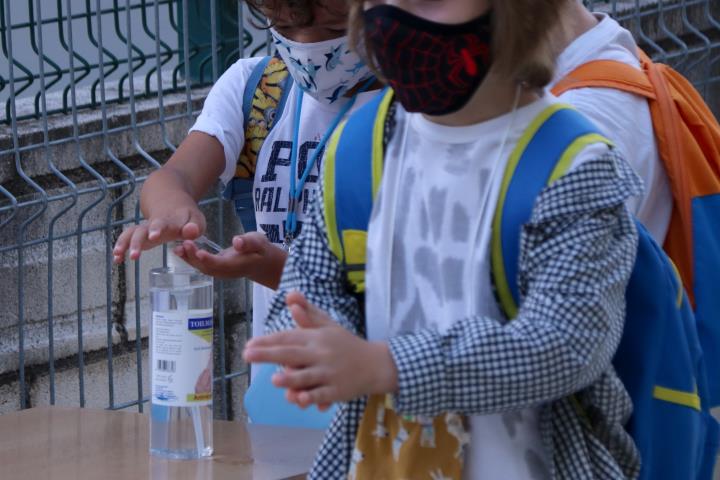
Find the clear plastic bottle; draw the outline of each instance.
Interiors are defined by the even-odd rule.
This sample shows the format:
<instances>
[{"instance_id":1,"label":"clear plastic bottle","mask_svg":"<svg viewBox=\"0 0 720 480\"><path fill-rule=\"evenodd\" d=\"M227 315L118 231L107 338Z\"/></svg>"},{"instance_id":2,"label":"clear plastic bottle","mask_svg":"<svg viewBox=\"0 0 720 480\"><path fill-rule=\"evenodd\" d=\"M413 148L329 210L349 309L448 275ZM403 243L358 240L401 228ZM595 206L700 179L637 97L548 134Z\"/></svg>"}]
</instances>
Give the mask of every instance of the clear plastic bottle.
<instances>
[{"instance_id":1,"label":"clear plastic bottle","mask_svg":"<svg viewBox=\"0 0 720 480\"><path fill-rule=\"evenodd\" d=\"M151 402L150 425L150 454L166 458L189 459L211 456L213 451L212 438L213 408L212 404L213 318L213 279L197 271L168 251L168 267L150 270L152 313L150 336Z\"/></svg>"}]
</instances>

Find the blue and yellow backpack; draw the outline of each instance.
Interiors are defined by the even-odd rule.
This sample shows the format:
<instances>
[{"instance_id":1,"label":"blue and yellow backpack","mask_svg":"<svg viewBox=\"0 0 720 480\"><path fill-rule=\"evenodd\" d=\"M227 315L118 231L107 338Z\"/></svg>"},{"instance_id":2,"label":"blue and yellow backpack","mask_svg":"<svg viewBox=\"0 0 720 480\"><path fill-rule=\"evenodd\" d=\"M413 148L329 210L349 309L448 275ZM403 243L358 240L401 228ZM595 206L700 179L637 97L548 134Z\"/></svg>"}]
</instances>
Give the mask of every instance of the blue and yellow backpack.
<instances>
[{"instance_id":1,"label":"blue and yellow backpack","mask_svg":"<svg viewBox=\"0 0 720 480\"><path fill-rule=\"evenodd\" d=\"M612 363L633 400L634 412L626 427L634 439L642 457L641 478L657 480L710 479L718 450L718 424L709 412L708 381L695 317L677 271L668 257L637 221L639 236L636 263L626 292L627 312L624 334ZM569 106L555 105L542 113L528 128L512 154L505 172L492 231L492 273L499 303L509 320L516 316L519 299L517 282L520 231L523 224L529 220L535 200L542 190L566 172L576 154L586 145L600 141L609 143L592 123ZM392 119L388 112L393 100L393 91L387 90L359 110L340 126L331 140L323 165L324 211L329 245L343 267L351 292L361 297L365 289L365 260L368 223L382 175L387 132Z\"/></svg>"}]
</instances>

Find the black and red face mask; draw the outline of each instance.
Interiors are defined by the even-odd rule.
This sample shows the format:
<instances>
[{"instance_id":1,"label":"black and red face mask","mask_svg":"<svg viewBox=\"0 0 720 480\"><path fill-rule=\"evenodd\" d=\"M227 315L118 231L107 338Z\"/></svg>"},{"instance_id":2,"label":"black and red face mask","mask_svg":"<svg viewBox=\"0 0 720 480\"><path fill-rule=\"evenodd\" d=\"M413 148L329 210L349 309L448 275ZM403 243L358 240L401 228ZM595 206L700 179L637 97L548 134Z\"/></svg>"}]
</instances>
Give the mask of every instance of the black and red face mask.
<instances>
[{"instance_id":1,"label":"black and red face mask","mask_svg":"<svg viewBox=\"0 0 720 480\"><path fill-rule=\"evenodd\" d=\"M394 91L399 101L407 111L438 115L449 114L462 108L470 99L484 79L491 65L491 15L487 14L466 23L453 25L433 22L416 16L394 6L380 5L367 10L364 15L366 37L378 66Z\"/></svg>"}]
</instances>

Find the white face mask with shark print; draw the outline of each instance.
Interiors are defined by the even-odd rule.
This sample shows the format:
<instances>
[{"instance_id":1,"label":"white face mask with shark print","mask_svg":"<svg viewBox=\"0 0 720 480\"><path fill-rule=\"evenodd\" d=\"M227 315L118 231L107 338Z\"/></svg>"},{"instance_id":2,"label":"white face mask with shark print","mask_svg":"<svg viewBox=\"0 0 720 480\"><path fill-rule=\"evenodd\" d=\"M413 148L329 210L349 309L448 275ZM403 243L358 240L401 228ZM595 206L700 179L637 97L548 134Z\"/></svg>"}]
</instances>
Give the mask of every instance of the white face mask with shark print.
<instances>
[{"instance_id":1,"label":"white face mask with shark print","mask_svg":"<svg viewBox=\"0 0 720 480\"><path fill-rule=\"evenodd\" d=\"M333 104L359 83L370 78L372 74L360 57L349 49L347 36L316 43L302 43L289 40L272 28L270 30L278 53L288 67L289 72L300 88L320 102L328 104Z\"/></svg>"}]
</instances>

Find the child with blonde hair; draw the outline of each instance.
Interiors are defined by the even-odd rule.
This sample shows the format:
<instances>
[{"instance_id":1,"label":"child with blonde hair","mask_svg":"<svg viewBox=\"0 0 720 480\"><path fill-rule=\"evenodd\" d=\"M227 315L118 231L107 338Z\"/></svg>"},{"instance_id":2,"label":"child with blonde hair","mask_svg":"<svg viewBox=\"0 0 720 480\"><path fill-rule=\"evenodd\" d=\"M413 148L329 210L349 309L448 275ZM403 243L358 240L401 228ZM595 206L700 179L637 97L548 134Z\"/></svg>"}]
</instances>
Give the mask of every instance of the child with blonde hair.
<instances>
[{"instance_id":1,"label":"child with blonde hair","mask_svg":"<svg viewBox=\"0 0 720 480\"><path fill-rule=\"evenodd\" d=\"M373 164L373 199L366 239L357 229L332 224L348 196L333 188L334 175L348 168L349 152L342 150L343 130L366 109L359 111L337 132L326 159L323 186L316 198L311 222L295 243L267 321L272 334L247 343L245 360L285 366L272 380L299 406L342 403L317 457L310 478L434 478L521 479L635 478L639 473L639 454L624 426L633 406L611 363L624 329L625 289L633 267L638 234L625 202L642 191L640 181L620 154L601 135L588 134L563 156L562 168L535 201L529 221L523 227L517 268L520 299L511 322L504 303L508 292L496 292L500 269L491 254L498 218L513 169L529 150L541 156L556 145L530 148L535 133L570 110L545 90L553 78L559 15L567 0L540 1L532 0L378 0L354 3L354 30L362 49L392 88L379 106L386 109L386 121L373 131L385 141L372 147L385 159L384 166ZM367 267L361 280L352 272L361 262ZM366 241L366 258L353 248Z\"/></svg>"}]
</instances>

